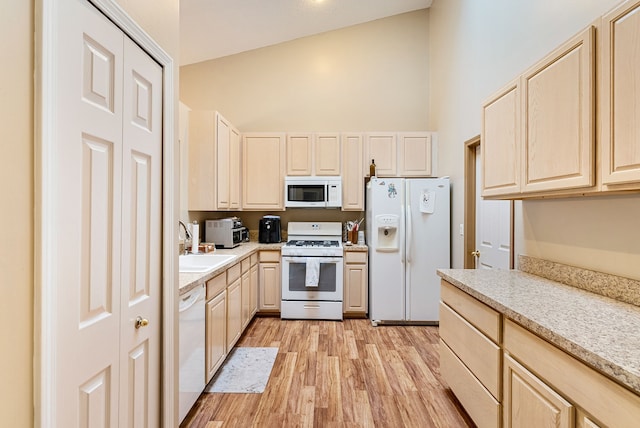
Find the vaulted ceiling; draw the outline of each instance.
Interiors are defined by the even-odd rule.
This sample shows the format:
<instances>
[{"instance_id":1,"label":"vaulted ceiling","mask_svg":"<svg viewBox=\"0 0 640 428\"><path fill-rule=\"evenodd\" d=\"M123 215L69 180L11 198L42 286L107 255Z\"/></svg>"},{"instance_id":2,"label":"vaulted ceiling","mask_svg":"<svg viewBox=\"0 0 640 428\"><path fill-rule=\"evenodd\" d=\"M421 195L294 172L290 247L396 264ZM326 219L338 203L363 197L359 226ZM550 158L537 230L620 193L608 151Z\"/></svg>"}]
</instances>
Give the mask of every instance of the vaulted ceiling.
<instances>
[{"instance_id":1,"label":"vaulted ceiling","mask_svg":"<svg viewBox=\"0 0 640 428\"><path fill-rule=\"evenodd\" d=\"M280 43L311 35L334 30L399 14L430 7L432 0L180 0L180 64L185 65L234 54Z\"/></svg>"}]
</instances>

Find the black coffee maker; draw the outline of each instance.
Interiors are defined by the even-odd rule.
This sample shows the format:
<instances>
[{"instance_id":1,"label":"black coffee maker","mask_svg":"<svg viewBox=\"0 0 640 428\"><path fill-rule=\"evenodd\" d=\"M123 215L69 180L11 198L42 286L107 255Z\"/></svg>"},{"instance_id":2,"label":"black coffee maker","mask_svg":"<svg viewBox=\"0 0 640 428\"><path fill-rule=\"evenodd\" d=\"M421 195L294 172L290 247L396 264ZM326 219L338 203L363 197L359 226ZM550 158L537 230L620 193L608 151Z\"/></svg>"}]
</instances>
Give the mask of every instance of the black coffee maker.
<instances>
[{"instance_id":1,"label":"black coffee maker","mask_svg":"<svg viewBox=\"0 0 640 428\"><path fill-rule=\"evenodd\" d=\"M267 215L260 219L259 226L259 243L277 243L281 242L281 225L280 216L271 215Z\"/></svg>"}]
</instances>

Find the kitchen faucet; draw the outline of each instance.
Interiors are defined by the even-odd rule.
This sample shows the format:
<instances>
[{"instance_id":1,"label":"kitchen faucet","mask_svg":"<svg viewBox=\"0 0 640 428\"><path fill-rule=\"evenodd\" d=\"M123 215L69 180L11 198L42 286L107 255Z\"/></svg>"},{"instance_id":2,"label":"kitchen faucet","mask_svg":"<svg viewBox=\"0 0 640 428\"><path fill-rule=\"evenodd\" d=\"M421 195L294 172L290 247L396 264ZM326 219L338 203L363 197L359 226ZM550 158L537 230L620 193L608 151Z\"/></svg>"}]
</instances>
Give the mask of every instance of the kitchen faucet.
<instances>
[{"instance_id":1,"label":"kitchen faucet","mask_svg":"<svg viewBox=\"0 0 640 428\"><path fill-rule=\"evenodd\" d=\"M192 243L192 236L185 224L181 221L179 221L179 225L180 227L181 225L185 232L185 240L181 247L179 247L179 254L184 254L184 255L188 254L187 246L188 247L192 246L188 244Z\"/></svg>"}]
</instances>

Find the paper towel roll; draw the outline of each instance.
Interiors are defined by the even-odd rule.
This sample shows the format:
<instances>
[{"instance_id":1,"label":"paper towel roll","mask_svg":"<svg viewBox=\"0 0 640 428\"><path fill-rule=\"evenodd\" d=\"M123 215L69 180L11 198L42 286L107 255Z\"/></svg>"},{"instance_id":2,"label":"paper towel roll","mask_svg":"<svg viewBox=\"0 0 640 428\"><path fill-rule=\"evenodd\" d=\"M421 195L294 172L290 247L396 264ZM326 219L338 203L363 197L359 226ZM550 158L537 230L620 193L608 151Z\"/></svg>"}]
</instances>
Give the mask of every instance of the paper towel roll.
<instances>
[{"instance_id":1,"label":"paper towel roll","mask_svg":"<svg viewBox=\"0 0 640 428\"><path fill-rule=\"evenodd\" d=\"M199 224L195 220L192 225L192 245L191 252L195 254L199 252Z\"/></svg>"}]
</instances>

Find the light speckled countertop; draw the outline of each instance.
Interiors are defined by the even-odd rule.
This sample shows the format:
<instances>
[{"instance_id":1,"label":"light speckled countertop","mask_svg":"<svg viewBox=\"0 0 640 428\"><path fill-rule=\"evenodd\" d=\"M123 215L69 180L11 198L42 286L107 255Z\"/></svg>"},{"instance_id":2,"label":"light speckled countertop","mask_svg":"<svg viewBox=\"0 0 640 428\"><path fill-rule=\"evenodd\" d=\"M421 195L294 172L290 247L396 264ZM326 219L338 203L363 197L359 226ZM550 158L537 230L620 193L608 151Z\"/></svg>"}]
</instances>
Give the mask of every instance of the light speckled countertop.
<instances>
[{"instance_id":1,"label":"light speckled countertop","mask_svg":"<svg viewBox=\"0 0 640 428\"><path fill-rule=\"evenodd\" d=\"M223 272L230 267L255 252L263 250L274 250L279 251L285 242L274 244L265 244L254 242L244 242L232 249L216 249L212 254L223 254L236 255L237 257L229 261L212 271L205 274L199 273L179 273L179 294L183 295L199 285L203 284L210 279ZM363 252L368 250L367 245L355 245L347 246L343 244L345 251L356 251Z\"/></svg>"},{"instance_id":2,"label":"light speckled countertop","mask_svg":"<svg viewBox=\"0 0 640 428\"><path fill-rule=\"evenodd\" d=\"M526 273L512 270L480 270L442 269L437 272L442 278L565 351L640 395L640 307L636 306Z\"/></svg>"},{"instance_id":3,"label":"light speckled countertop","mask_svg":"<svg viewBox=\"0 0 640 428\"><path fill-rule=\"evenodd\" d=\"M179 295L184 294L201 284L203 284L210 279L223 272L230 267L253 253L263 250L272 250L279 251L284 243L269 244L265 244L254 242L244 242L232 249L217 249L211 254L232 255L238 256L223 264L214 270L205 274L199 273L179 273Z\"/></svg>"}]
</instances>

